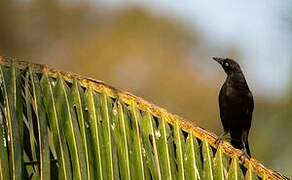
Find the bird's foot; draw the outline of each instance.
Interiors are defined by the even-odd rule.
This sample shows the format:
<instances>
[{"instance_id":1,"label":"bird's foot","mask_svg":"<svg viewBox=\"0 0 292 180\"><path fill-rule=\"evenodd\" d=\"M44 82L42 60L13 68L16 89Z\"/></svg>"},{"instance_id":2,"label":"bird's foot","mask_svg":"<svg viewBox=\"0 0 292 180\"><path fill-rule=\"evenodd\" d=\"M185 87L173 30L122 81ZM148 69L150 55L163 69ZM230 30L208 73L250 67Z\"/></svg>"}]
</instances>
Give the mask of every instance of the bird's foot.
<instances>
[{"instance_id":1,"label":"bird's foot","mask_svg":"<svg viewBox=\"0 0 292 180\"><path fill-rule=\"evenodd\" d=\"M243 162L244 163L246 159L250 160L251 158L246 151L247 150L243 150L242 154L239 156L239 160Z\"/></svg>"},{"instance_id":2,"label":"bird's foot","mask_svg":"<svg viewBox=\"0 0 292 180\"><path fill-rule=\"evenodd\" d=\"M223 141L226 137L225 136L229 133L225 131L215 140L215 145L218 146L223 143Z\"/></svg>"},{"instance_id":3,"label":"bird's foot","mask_svg":"<svg viewBox=\"0 0 292 180\"><path fill-rule=\"evenodd\" d=\"M215 140L215 145L218 146L221 144L222 144L223 140L223 138L221 136L219 137Z\"/></svg>"}]
</instances>

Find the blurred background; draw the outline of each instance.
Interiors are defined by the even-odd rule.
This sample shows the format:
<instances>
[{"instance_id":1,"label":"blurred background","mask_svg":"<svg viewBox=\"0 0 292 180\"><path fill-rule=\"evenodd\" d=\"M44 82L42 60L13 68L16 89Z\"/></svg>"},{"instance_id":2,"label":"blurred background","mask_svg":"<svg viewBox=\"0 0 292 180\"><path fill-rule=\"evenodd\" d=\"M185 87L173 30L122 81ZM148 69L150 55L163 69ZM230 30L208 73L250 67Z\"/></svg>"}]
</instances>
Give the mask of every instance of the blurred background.
<instances>
[{"instance_id":1,"label":"blurred background","mask_svg":"<svg viewBox=\"0 0 292 180\"><path fill-rule=\"evenodd\" d=\"M253 156L268 167L292 177L292 76L291 72L292 64L292 13L292 2L288 0L278 1L273 0L241 1L222 0L218 1L192 0L177 1L155 0L70 0L0 0L0 55L14 57L31 62L45 64L60 70L73 72L104 81L119 89L128 91L172 112L190 120L195 124L218 134L222 133L217 100L219 90L225 79L225 75L221 67L210 58L214 56L230 57L239 61L244 71L255 98L255 108L252 128L250 132L250 145Z\"/></svg>"}]
</instances>

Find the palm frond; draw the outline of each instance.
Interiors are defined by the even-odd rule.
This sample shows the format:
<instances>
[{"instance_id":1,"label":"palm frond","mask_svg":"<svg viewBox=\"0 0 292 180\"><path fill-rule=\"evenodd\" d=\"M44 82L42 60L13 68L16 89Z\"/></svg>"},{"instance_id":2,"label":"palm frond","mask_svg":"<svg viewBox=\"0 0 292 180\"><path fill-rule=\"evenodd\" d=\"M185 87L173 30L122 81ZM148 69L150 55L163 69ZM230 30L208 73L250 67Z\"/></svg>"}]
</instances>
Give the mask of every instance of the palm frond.
<instances>
[{"instance_id":1,"label":"palm frond","mask_svg":"<svg viewBox=\"0 0 292 180\"><path fill-rule=\"evenodd\" d=\"M82 77L78 75L56 71L45 66L23 62L11 62L1 59L0 66L0 104L1 108L0 115L0 179L19 179L23 178L52 179L155 179L177 179L181 180L190 179L287 179L286 177L265 167L254 159L239 158L242 152L225 142L218 147L215 145L216 135L203 129L184 119L127 92L120 91L100 81Z\"/></svg>"}]
</instances>

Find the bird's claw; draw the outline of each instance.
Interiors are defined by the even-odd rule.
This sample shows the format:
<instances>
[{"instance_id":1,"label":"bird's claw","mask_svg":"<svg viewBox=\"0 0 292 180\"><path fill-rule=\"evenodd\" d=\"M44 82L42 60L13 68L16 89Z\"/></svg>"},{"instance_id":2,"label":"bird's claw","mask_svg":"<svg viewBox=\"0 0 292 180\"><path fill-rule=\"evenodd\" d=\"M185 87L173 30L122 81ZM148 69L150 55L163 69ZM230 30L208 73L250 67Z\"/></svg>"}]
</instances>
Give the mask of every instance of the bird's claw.
<instances>
[{"instance_id":1,"label":"bird's claw","mask_svg":"<svg viewBox=\"0 0 292 180\"><path fill-rule=\"evenodd\" d=\"M243 162L247 159L250 160L251 158L246 151L247 150L243 150L242 154L239 156L239 160Z\"/></svg>"},{"instance_id":2,"label":"bird's claw","mask_svg":"<svg viewBox=\"0 0 292 180\"><path fill-rule=\"evenodd\" d=\"M225 139L225 136L229 133L225 132L221 134L215 141L215 145L218 146L222 144L224 139Z\"/></svg>"},{"instance_id":3,"label":"bird's claw","mask_svg":"<svg viewBox=\"0 0 292 180\"><path fill-rule=\"evenodd\" d=\"M218 146L222 144L223 142L223 137L219 136L221 137L218 137L215 141L215 145Z\"/></svg>"}]
</instances>

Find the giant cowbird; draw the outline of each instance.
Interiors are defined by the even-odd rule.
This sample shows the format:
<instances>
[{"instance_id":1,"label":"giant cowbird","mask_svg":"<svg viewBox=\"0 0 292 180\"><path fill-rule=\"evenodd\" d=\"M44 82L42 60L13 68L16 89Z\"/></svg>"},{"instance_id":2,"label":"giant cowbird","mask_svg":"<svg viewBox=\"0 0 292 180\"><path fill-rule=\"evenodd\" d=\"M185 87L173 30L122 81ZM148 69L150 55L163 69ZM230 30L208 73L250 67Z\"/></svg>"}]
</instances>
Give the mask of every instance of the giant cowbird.
<instances>
[{"instance_id":1,"label":"giant cowbird","mask_svg":"<svg viewBox=\"0 0 292 180\"><path fill-rule=\"evenodd\" d=\"M243 149L246 154L251 157L248 141L248 136L251 125L252 117L254 106L253 96L249 88L243 73L238 63L231 59L227 58L223 58L213 57L213 59L219 63L223 68L227 76L227 77L220 91L219 96L219 100L220 116L222 124L224 129L224 133L218 138L219 142L221 141L223 137L229 133L231 138L231 143L235 148L239 149Z\"/></svg>"}]
</instances>

